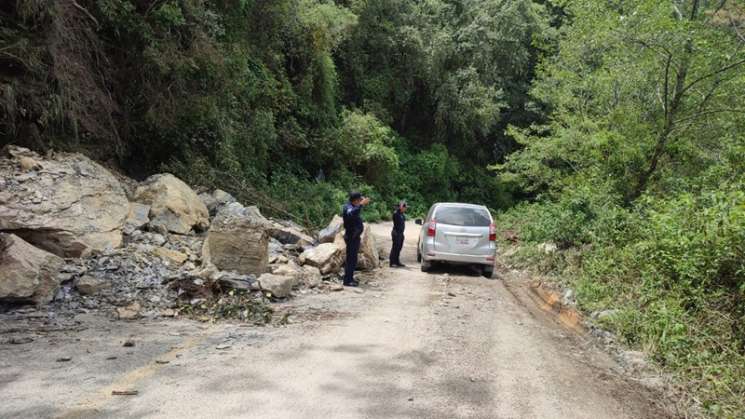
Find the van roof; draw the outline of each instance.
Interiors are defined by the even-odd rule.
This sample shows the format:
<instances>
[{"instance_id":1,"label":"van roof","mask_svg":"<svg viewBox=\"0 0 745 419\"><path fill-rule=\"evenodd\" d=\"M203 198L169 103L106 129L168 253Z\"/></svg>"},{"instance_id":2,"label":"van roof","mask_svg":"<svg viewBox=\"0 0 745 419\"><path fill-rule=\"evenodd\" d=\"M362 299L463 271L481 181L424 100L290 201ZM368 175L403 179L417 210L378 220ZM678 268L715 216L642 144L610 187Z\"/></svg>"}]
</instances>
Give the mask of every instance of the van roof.
<instances>
[{"instance_id":1,"label":"van roof","mask_svg":"<svg viewBox=\"0 0 745 419\"><path fill-rule=\"evenodd\" d=\"M481 208L485 209L487 208L483 205L475 204L464 203L450 202L439 202L441 203L436 203L433 205L437 207L442 206L464 207L473 208Z\"/></svg>"}]
</instances>

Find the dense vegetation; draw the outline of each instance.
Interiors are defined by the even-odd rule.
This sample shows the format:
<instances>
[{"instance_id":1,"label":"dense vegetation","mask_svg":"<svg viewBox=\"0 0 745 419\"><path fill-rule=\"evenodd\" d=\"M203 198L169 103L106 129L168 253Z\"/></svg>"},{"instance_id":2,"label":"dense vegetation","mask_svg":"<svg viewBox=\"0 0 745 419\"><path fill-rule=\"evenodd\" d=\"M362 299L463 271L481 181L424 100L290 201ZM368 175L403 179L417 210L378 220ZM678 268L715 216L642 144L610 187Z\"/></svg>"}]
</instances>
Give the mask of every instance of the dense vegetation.
<instances>
[{"instance_id":1,"label":"dense vegetation","mask_svg":"<svg viewBox=\"0 0 745 419\"><path fill-rule=\"evenodd\" d=\"M315 225L327 221L350 189L359 189L372 196L374 204L367 214L371 220L387 214L393 202L406 197L419 213L434 200L476 200L497 208L511 204L512 195L486 166L502 159L517 145L503 130L510 124L526 127L540 116L528 93L541 46L550 35L546 8L529 0L506 1L312 0L90 0L84 1L16 0L3 3L0 62L3 89L0 124L3 142L19 142L41 149L83 149L101 159L110 159L135 177L167 168L194 183L222 186L272 211L287 211Z\"/></svg>"},{"instance_id":2,"label":"dense vegetation","mask_svg":"<svg viewBox=\"0 0 745 419\"><path fill-rule=\"evenodd\" d=\"M373 197L369 219L384 217L394 201L406 197L418 213L439 199L481 202L500 212L503 226L516 229L523 244L554 242L562 250L556 254L523 254L531 264L553 272L577 290L578 303L586 310L617 309L603 321L633 346L648 350L663 367L687 379L703 407L714 416L737 417L744 410L745 378L745 137L745 6L741 0L165 0L11 0L0 3L0 143L17 143L39 149L79 149L136 177L167 169L195 185L221 187L270 213L289 214L309 224L323 225L353 187Z\"/></svg>"},{"instance_id":3,"label":"dense vegetation","mask_svg":"<svg viewBox=\"0 0 745 419\"><path fill-rule=\"evenodd\" d=\"M556 53L543 61L531 93L550 108L549 122L511 131L525 148L509 156L507 164L497 166L505 180L513 181L539 197L538 202L521 204L502 218L504 223L520 228L523 239L530 242L552 241L564 250L542 267L560 273L576 290L579 305L588 310L617 309L605 322L630 344L650 352L661 365L688 378L704 408L715 416L741 417L745 411L745 95L745 7L738 1L677 1L641 0L614 2L575 0L566 5L572 24L565 26Z\"/></svg>"}]
</instances>

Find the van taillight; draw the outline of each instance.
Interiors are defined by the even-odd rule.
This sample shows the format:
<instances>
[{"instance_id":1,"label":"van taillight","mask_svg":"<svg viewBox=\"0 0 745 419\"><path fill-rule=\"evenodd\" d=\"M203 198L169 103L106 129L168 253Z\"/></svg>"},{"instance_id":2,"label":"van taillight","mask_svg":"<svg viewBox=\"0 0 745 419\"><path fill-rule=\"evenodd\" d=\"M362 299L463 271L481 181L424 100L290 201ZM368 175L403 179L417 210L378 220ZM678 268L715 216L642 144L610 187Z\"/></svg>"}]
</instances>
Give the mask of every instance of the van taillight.
<instances>
[{"instance_id":1,"label":"van taillight","mask_svg":"<svg viewBox=\"0 0 745 419\"><path fill-rule=\"evenodd\" d=\"M489 233L489 241L496 241L496 227L494 223L490 224Z\"/></svg>"},{"instance_id":2,"label":"van taillight","mask_svg":"<svg viewBox=\"0 0 745 419\"><path fill-rule=\"evenodd\" d=\"M435 237L436 233L436 220L433 218L428 225L427 235L430 237Z\"/></svg>"}]
</instances>

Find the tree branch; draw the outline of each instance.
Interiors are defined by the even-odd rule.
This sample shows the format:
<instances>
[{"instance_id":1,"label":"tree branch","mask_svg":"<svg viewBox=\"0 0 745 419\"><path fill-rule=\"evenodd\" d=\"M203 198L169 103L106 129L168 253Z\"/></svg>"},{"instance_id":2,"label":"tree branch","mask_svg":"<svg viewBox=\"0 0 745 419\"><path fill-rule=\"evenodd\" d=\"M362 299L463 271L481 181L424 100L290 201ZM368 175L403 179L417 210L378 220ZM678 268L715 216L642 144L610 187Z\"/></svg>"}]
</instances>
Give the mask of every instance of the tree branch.
<instances>
[{"instance_id":1,"label":"tree branch","mask_svg":"<svg viewBox=\"0 0 745 419\"><path fill-rule=\"evenodd\" d=\"M85 8L76 2L76 0L71 0L72 5L81 11L85 14L95 23L97 29L101 26L100 25L96 18Z\"/></svg>"},{"instance_id":2,"label":"tree branch","mask_svg":"<svg viewBox=\"0 0 745 419\"><path fill-rule=\"evenodd\" d=\"M664 100L663 104L665 117L667 119L669 108L669 74L672 57L670 54L668 57L665 68L664 94Z\"/></svg>"},{"instance_id":3,"label":"tree branch","mask_svg":"<svg viewBox=\"0 0 745 419\"><path fill-rule=\"evenodd\" d=\"M745 109L713 109L711 110L699 112L691 116L674 121L675 124L677 124L694 120L703 116L720 113L734 113L738 114L741 113L745 114Z\"/></svg>"},{"instance_id":4,"label":"tree branch","mask_svg":"<svg viewBox=\"0 0 745 419\"><path fill-rule=\"evenodd\" d=\"M698 83L722 73L732 69L738 66L745 64L745 59L743 59L738 61L721 68L713 72L700 77L696 79L683 88L683 94L692 87Z\"/></svg>"}]
</instances>

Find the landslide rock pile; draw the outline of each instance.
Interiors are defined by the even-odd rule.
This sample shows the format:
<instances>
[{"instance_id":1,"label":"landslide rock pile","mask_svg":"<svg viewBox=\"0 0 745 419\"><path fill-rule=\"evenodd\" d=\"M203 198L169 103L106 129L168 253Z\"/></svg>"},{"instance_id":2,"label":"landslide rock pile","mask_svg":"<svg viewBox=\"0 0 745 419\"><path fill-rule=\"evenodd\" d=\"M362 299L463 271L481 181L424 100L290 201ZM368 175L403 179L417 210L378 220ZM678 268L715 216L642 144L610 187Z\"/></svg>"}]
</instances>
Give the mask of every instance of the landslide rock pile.
<instances>
[{"instance_id":1,"label":"landslide rock pile","mask_svg":"<svg viewBox=\"0 0 745 419\"><path fill-rule=\"evenodd\" d=\"M116 176L102 166L79 154L59 153L43 157L25 148L6 146L0 153L0 304L9 303L53 304L57 310L72 313L101 309L120 319L188 314L209 314L255 321L265 320L269 312L263 303L272 299L289 297L299 288L320 292L335 287L344 259L343 226L337 216L321 234L321 244L294 222L265 218L255 206L245 207L229 194L220 190L197 193L172 174L157 174L140 183ZM372 235L366 230L360 255L360 268L373 269L378 266L378 256Z\"/></svg>"}]
</instances>

